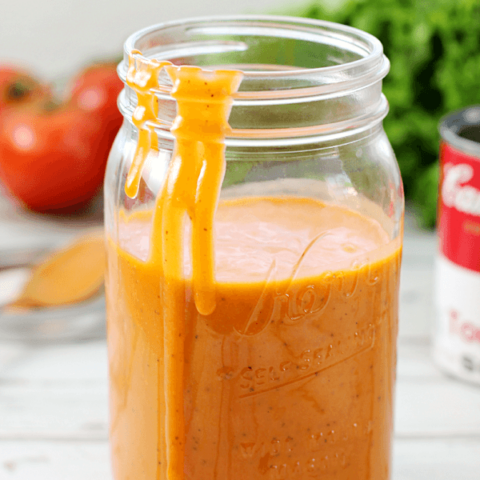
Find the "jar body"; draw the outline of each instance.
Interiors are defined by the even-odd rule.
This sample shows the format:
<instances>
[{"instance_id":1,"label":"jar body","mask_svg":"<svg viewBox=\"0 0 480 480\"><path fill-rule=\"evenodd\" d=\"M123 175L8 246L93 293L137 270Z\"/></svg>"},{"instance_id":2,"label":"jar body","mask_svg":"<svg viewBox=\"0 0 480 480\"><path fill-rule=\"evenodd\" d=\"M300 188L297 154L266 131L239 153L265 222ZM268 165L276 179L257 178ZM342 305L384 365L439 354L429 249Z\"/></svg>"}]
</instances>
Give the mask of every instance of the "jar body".
<instances>
[{"instance_id":1,"label":"jar body","mask_svg":"<svg viewBox=\"0 0 480 480\"><path fill-rule=\"evenodd\" d=\"M226 142L226 170L215 220L216 278L216 308L210 315L201 315L196 309L191 288L188 246L185 250L184 277L173 285L178 299L176 320L185 325L183 396L182 408L185 420L184 479L282 479L316 477L331 479L385 480L389 476L398 307L398 291L403 211L403 192L396 162L380 122L372 120L360 129L298 141ZM165 438L166 396L164 335L166 330L160 292L163 282L161 266L149 260L155 199L161 189L174 147L174 141L160 135L160 150L145 165L139 191L134 200L125 196L123 187L139 134L127 117L111 152L105 185L108 256L107 291L112 456L115 480L166 478L167 447ZM268 114L259 110L256 122L268 126ZM337 104L337 120L346 113L342 101ZM246 115L237 114L239 127Z\"/></svg>"}]
</instances>

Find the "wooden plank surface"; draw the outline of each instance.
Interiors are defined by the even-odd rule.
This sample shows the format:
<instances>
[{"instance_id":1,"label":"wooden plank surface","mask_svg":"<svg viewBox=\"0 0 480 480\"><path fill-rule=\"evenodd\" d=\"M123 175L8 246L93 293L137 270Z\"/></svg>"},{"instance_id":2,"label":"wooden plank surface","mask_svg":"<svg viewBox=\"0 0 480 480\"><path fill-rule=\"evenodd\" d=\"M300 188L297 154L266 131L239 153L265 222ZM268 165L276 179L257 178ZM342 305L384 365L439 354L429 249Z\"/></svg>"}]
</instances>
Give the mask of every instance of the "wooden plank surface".
<instances>
[{"instance_id":1,"label":"wooden plank surface","mask_svg":"<svg viewBox=\"0 0 480 480\"><path fill-rule=\"evenodd\" d=\"M26 479L33 469L40 477L52 480L63 478L107 479L108 466L107 429L106 348L103 342L90 342L81 345L38 348L4 366L0 376L0 472L5 478ZM399 349L398 380L396 402L396 427L394 449L394 480L407 479L411 480L446 478L477 479L480 466L480 389L452 380L438 372L431 362L429 344L421 342L416 344L401 341ZM86 476L66 476L74 464ZM453 476L459 467L463 476Z\"/></svg>"},{"instance_id":2,"label":"wooden plank surface","mask_svg":"<svg viewBox=\"0 0 480 480\"><path fill-rule=\"evenodd\" d=\"M393 469L392 480L478 480L480 476L480 443L478 438L474 440L464 439L445 439L429 438L427 439L403 440L396 440L394 444Z\"/></svg>"},{"instance_id":3,"label":"wooden plank surface","mask_svg":"<svg viewBox=\"0 0 480 480\"><path fill-rule=\"evenodd\" d=\"M0 479L8 480L112 480L107 442L93 442L79 441L63 442L41 441L0 441ZM396 440L394 446L393 469L392 480L479 480L479 459L480 453L478 441L459 439L417 439L415 440Z\"/></svg>"},{"instance_id":4,"label":"wooden plank surface","mask_svg":"<svg viewBox=\"0 0 480 480\"><path fill-rule=\"evenodd\" d=\"M104 342L97 341L78 345L42 348L37 348L3 369L0 378L0 439L57 440L106 440L108 423L106 349ZM450 379L442 374L433 366L430 356L430 347L428 343L413 344L401 341L399 347L398 375L395 418L397 438L412 438L430 436L480 436L480 388Z\"/></svg>"},{"instance_id":5,"label":"wooden plank surface","mask_svg":"<svg viewBox=\"0 0 480 480\"><path fill-rule=\"evenodd\" d=\"M39 346L0 342L0 480L111 480L107 435L108 416L107 387L107 358L105 341L101 340L72 344ZM393 480L479 480L480 472L480 389L446 377L433 366L430 353L430 339L434 314L431 298L436 242L433 234L418 231L410 226L406 237L402 273L395 427ZM64 239L77 230L75 225L61 231ZM26 229L17 221L17 235L25 235ZM2 234L7 223L0 223L0 239L5 238ZM49 235L46 227L42 234Z\"/></svg>"},{"instance_id":6,"label":"wooden plank surface","mask_svg":"<svg viewBox=\"0 0 480 480\"><path fill-rule=\"evenodd\" d=\"M31 348L21 356L11 360L0 372L0 439L59 440L87 439L96 440L107 440L107 369L106 348L104 340L73 345L52 346Z\"/></svg>"},{"instance_id":7,"label":"wooden plank surface","mask_svg":"<svg viewBox=\"0 0 480 480\"><path fill-rule=\"evenodd\" d=\"M112 476L109 461L108 443L104 441L99 442L87 441L26 441L22 440L10 441L0 440L0 479L5 480L111 480Z\"/></svg>"}]
</instances>

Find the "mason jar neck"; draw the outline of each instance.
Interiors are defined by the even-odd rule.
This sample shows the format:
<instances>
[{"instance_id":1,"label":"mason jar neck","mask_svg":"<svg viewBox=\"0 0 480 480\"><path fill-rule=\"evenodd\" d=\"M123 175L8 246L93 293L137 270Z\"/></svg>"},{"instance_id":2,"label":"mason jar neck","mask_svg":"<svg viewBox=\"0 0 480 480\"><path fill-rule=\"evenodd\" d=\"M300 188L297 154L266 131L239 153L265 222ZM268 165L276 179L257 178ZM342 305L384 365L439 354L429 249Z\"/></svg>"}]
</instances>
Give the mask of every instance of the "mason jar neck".
<instances>
[{"instance_id":1,"label":"mason jar neck","mask_svg":"<svg viewBox=\"0 0 480 480\"><path fill-rule=\"evenodd\" d=\"M211 70L221 68L242 70L244 76L239 91L234 97L229 122L233 131L226 141L226 145L241 147L290 145L308 143L354 135L370 130L384 118L388 111L388 104L381 91L382 80L389 70L389 63L383 52L382 45L375 37L356 29L328 22L286 17L243 16L233 17L201 18L162 24L145 29L130 37L125 44L124 59L118 69L120 77L125 81L131 51L139 50L146 59L169 60L174 64L194 65ZM159 98L159 124L154 126L160 138L171 139L170 127L176 113L176 103L170 95L172 84L167 74L162 72L159 79L160 88L153 93ZM131 119L136 103L136 94L127 85L119 99L120 109L126 118Z\"/></svg>"}]
</instances>

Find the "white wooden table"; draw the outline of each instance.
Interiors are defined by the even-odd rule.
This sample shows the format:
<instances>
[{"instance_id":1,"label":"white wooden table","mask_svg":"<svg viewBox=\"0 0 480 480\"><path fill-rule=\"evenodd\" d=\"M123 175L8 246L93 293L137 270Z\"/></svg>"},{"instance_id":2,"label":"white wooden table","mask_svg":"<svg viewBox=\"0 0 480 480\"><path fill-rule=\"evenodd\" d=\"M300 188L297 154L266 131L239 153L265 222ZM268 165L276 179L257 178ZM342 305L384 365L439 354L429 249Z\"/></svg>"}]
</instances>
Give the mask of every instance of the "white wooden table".
<instances>
[{"instance_id":1,"label":"white wooden table","mask_svg":"<svg viewBox=\"0 0 480 480\"><path fill-rule=\"evenodd\" d=\"M18 343L0 342L0 480L111 480L107 434L107 362L105 341L101 339L83 343L45 346L29 346ZM440 373L432 364L430 356L430 334L433 317L431 295L435 241L434 234L421 232L410 226L407 230L402 274L398 372L396 402L393 480L480 480L480 389L448 378ZM85 224L82 219L65 226L51 221L33 225L30 218L13 211L0 201L0 247L35 241L54 233L57 239L70 237Z\"/></svg>"}]
</instances>

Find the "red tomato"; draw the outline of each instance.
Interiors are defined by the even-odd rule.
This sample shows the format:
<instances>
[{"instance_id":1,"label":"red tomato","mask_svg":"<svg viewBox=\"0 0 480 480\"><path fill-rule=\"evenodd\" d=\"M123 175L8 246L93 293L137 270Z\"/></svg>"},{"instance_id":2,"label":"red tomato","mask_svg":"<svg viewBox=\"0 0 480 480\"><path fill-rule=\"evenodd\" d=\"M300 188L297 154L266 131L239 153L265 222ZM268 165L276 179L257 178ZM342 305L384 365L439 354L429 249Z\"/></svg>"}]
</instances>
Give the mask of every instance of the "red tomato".
<instances>
[{"instance_id":1,"label":"red tomato","mask_svg":"<svg viewBox=\"0 0 480 480\"><path fill-rule=\"evenodd\" d=\"M117 102L118 97L123 87L123 83L118 77L115 64L111 63L100 63L89 67L85 70L75 79L71 92L71 101L78 109L96 116L100 116L105 126L105 142L111 145L122 123L123 118L118 109Z\"/></svg>"},{"instance_id":2,"label":"red tomato","mask_svg":"<svg viewBox=\"0 0 480 480\"><path fill-rule=\"evenodd\" d=\"M102 140L104 128L100 119L70 107L63 107L49 112L38 108L6 111L0 120L1 135L0 142L0 176L7 189L18 199L29 208L36 211L46 211L62 209L75 205L84 204L96 194L103 181L106 160L111 146Z\"/></svg>"},{"instance_id":3,"label":"red tomato","mask_svg":"<svg viewBox=\"0 0 480 480\"><path fill-rule=\"evenodd\" d=\"M0 178L8 190L27 207L36 211L71 211L88 203L100 189L103 183L106 163L111 146L122 121L122 117L117 107L117 97L123 86L117 75L114 65L93 66L85 71L75 80L70 99L63 105L52 107L52 102L29 102L18 108L7 108L0 116Z\"/></svg>"}]
</instances>

